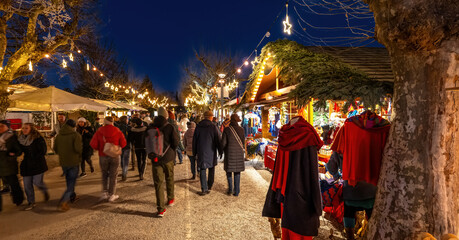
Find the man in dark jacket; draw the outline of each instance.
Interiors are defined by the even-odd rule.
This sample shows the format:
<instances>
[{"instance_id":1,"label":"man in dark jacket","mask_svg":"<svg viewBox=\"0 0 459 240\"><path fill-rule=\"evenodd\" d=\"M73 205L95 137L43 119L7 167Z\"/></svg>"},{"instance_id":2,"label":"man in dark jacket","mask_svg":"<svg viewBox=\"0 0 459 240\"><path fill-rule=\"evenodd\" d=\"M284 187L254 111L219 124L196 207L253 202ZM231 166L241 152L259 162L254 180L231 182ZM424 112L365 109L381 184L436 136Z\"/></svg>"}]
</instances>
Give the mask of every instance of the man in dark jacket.
<instances>
[{"instance_id":1,"label":"man in dark jacket","mask_svg":"<svg viewBox=\"0 0 459 240\"><path fill-rule=\"evenodd\" d=\"M210 191L214 182L215 168L217 164L217 151L222 155L222 150L220 140L219 131L217 127L211 121L213 117L213 113L210 111L204 112L204 120L200 121L195 130L193 138L193 153L197 159L198 166L200 169L200 176L201 188L202 190L199 194L202 196L208 194ZM207 180L206 172L209 168L209 176Z\"/></svg>"},{"instance_id":2,"label":"man in dark jacket","mask_svg":"<svg viewBox=\"0 0 459 240\"><path fill-rule=\"evenodd\" d=\"M81 172L80 177L84 177L87 176L85 169L85 164L87 163L89 164L91 173L93 173L94 169L93 164L91 158L93 154L93 150L90 145L90 142L94 134L94 130L90 125L90 123L84 118L82 117L78 119L77 131L82 137L83 148L81 166Z\"/></svg>"},{"instance_id":3,"label":"man in dark jacket","mask_svg":"<svg viewBox=\"0 0 459 240\"><path fill-rule=\"evenodd\" d=\"M245 161L244 157L245 147L245 138L244 129L237 123L242 121L237 114L232 114L230 123L224 130L222 136L222 147L224 151L224 169L226 172L228 184L229 188L227 194L230 195L238 196L240 192L240 172L245 170ZM233 174L234 172L234 193L233 190L233 186L232 182Z\"/></svg>"},{"instance_id":4,"label":"man in dark jacket","mask_svg":"<svg viewBox=\"0 0 459 240\"><path fill-rule=\"evenodd\" d=\"M3 183L10 185L12 198L14 203L19 207L23 202L24 198L24 194L17 177L18 171L18 167L17 156L21 155L21 149L17 137L10 128L10 122L7 120L1 120L0 123L0 177L3 181ZM0 193L0 212L2 209L2 197Z\"/></svg>"},{"instance_id":5,"label":"man in dark jacket","mask_svg":"<svg viewBox=\"0 0 459 240\"><path fill-rule=\"evenodd\" d=\"M163 217L166 211L165 206L164 190L163 186L164 180L166 181L167 197L167 205L172 207L175 203L174 196L174 162L176 158L176 152L179 142L179 138L173 126L167 123L168 113L162 106L158 111L158 116L154 118L154 121L147 131L146 146L147 154L151 154L153 151L153 138L157 137L157 133L156 129L159 129L162 133L164 137L163 147L164 151L163 156L152 159L152 171L156 197L157 209L157 217Z\"/></svg>"},{"instance_id":6,"label":"man in dark jacket","mask_svg":"<svg viewBox=\"0 0 459 240\"><path fill-rule=\"evenodd\" d=\"M141 180L145 179L143 177L145 171L146 165L146 159L145 140L145 136L147 128L144 124L140 118L134 118L132 121L133 126L131 128L129 133L128 142L132 144L132 147L134 147L137 161L137 165L139 174L139 179Z\"/></svg>"},{"instance_id":7,"label":"man in dark jacket","mask_svg":"<svg viewBox=\"0 0 459 240\"><path fill-rule=\"evenodd\" d=\"M79 166L81 162L82 150L82 139L81 135L76 132L76 121L69 119L62 127L59 132L54 143L54 150L59 156L59 161L64 173L66 180L67 188L62 197L59 203L59 207L61 211L65 211L69 210L69 201L73 201L76 199L75 188L76 180L78 176Z\"/></svg>"},{"instance_id":8,"label":"man in dark jacket","mask_svg":"<svg viewBox=\"0 0 459 240\"><path fill-rule=\"evenodd\" d=\"M124 148L122 150L121 160L122 174L122 181L126 181L127 177L128 170L130 157L131 157L131 144L128 142ZM117 126L123 134L125 138L125 139L129 139L129 133L131 128L128 123L128 119L127 116L121 116L120 119L118 126Z\"/></svg>"}]
</instances>

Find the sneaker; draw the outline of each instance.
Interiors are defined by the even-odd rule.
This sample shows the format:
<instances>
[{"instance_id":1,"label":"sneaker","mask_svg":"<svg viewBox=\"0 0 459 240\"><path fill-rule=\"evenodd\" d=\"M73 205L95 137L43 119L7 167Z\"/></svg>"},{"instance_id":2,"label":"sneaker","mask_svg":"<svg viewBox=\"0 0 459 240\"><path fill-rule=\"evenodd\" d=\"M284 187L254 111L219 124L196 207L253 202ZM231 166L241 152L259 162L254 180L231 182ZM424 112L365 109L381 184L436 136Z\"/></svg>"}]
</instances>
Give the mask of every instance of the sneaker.
<instances>
[{"instance_id":1,"label":"sneaker","mask_svg":"<svg viewBox=\"0 0 459 240\"><path fill-rule=\"evenodd\" d=\"M36 206L35 203L29 203L28 206L23 210L27 211L30 211L31 210Z\"/></svg>"},{"instance_id":2,"label":"sneaker","mask_svg":"<svg viewBox=\"0 0 459 240\"><path fill-rule=\"evenodd\" d=\"M82 173L81 173L79 177L82 178L87 176L88 175L84 172Z\"/></svg>"},{"instance_id":3,"label":"sneaker","mask_svg":"<svg viewBox=\"0 0 459 240\"><path fill-rule=\"evenodd\" d=\"M112 194L108 200L109 202L113 202L117 200L118 198L119 200L119 195L117 195L113 194L113 196Z\"/></svg>"},{"instance_id":4,"label":"sneaker","mask_svg":"<svg viewBox=\"0 0 459 240\"><path fill-rule=\"evenodd\" d=\"M171 200L169 200L167 204L167 206L170 206L171 207L175 205L175 200L173 199Z\"/></svg>"},{"instance_id":5,"label":"sneaker","mask_svg":"<svg viewBox=\"0 0 459 240\"><path fill-rule=\"evenodd\" d=\"M156 216L159 218L162 218L164 215L166 211L166 210L165 208L162 212L158 212Z\"/></svg>"},{"instance_id":6,"label":"sneaker","mask_svg":"<svg viewBox=\"0 0 459 240\"><path fill-rule=\"evenodd\" d=\"M107 192L103 192L99 200L100 202L108 200L109 197Z\"/></svg>"}]
</instances>

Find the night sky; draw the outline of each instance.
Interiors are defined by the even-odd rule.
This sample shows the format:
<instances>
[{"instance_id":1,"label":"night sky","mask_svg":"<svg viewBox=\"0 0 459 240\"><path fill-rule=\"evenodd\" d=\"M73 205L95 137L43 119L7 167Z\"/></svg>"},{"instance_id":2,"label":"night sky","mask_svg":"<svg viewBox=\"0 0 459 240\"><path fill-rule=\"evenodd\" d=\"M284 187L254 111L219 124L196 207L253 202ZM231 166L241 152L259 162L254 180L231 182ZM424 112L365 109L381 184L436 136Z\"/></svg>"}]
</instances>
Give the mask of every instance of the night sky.
<instances>
[{"instance_id":1,"label":"night sky","mask_svg":"<svg viewBox=\"0 0 459 240\"><path fill-rule=\"evenodd\" d=\"M146 1L102 0L102 18L106 24L100 28L105 39L113 41L120 56L127 59L128 67L140 78L148 74L157 90L178 91L183 73L183 68L193 57L193 49L205 49L209 51L229 52L237 58L237 63L242 65L244 58L249 55L272 24L278 14L285 5L285 1L273 0L236 0L226 1L210 0L188 1ZM270 32L271 36L265 40L258 49L259 51L267 42L282 38L294 40L306 45L313 45L306 36L295 33L289 36L282 32L283 28L282 22L285 17L285 8L279 18L274 24ZM324 19L317 16L302 14L311 23L324 26L336 26L342 19L336 16L328 16ZM304 33L298 25L298 17L292 8L296 5L290 2L289 15L296 31L300 31ZM322 32L313 35L321 34L325 36L344 35L348 33ZM250 74L251 68L245 68L244 75ZM367 25L374 25L368 19Z\"/></svg>"}]
</instances>

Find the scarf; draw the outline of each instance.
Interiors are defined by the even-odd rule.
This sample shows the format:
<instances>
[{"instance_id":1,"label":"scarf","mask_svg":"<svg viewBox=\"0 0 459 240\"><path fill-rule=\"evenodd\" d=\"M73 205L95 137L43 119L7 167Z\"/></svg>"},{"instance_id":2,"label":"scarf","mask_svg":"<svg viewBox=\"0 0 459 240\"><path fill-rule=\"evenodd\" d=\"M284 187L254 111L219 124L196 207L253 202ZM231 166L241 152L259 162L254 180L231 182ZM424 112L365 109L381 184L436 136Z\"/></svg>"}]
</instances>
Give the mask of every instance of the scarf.
<instances>
[{"instance_id":1,"label":"scarf","mask_svg":"<svg viewBox=\"0 0 459 240\"><path fill-rule=\"evenodd\" d=\"M19 143L24 146L30 146L35 139L29 134L30 135L20 135L18 139Z\"/></svg>"},{"instance_id":2,"label":"scarf","mask_svg":"<svg viewBox=\"0 0 459 240\"><path fill-rule=\"evenodd\" d=\"M7 151L6 142L9 138L13 136L14 133L10 131L8 131L0 135L0 151Z\"/></svg>"}]
</instances>

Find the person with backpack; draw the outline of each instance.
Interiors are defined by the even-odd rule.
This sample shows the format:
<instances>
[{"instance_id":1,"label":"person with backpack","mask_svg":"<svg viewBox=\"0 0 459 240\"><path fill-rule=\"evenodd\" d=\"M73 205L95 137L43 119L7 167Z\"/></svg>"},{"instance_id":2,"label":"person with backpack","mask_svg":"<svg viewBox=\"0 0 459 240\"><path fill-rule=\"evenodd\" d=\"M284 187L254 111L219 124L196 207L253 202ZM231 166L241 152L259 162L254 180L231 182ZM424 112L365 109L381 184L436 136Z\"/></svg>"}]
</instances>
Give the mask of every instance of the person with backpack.
<instances>
[{"instance_id":1,"label":"person with backpack","mask_svg":"<svg viewBox=\"0 0 459 240\"><path fill-rule=\"evenodd\" d=\"M196 176L196 160L193 153L193 144L192 146L193 141L193 137L196 126L197 125L193 122L188 122L187 125L187 130L184 135L183 144L187 155L190 160L191 166L191 170L192 176L190 180L195 180Z\"/></svg>"},{"instance_id":2,"label":"person with backpack","mask_svg":"<svg viewBox=\"0 0 459 240\"><path fill-rule=\"evenodd\" d=\"M121 157L122 178L121 182L122 181L126 181L127 179L128 168L129 166L129 162L131 155L131 144L127 143L125 147L123 147ZM127 116L121 116L119 122L118 127L123 134L125 138L125 139L129 139L129 133L131 128L128 123L128 119Z\"/></svg>"},{"instance_id":3,"label":"person with backpack","mask_svg":"<svg viewBox=\"0 0 459 240\"><path fill-rule=\"evenodd\" d=\"M33 123L25 123L22 128L18 138L24 157L20 165L20 170L23 180L24 189L27 197L28 205L24 210L32 210L35 206L35 198L34 185L40 189L43 192L45 201L48 201L50 197L47 186L43 181L44 174L48 169L45 157L47 150L47 146L45 141L34 125Z\"/></svg>"},{"instance_id":4,"label":"person with backpack","mask_svg":"<svg viewBox=\"0 0 459 240\"><path fill-rule=\"evenodd\" d=\"M156 197L157 211L156 217L163 217L166 211L165 204L164 190L163 186L165 182L167 193L167 205L172 207L175 203L174 196L174 163L176 156L176 151L179 144L179 137L174 127L167 122L168 112L162 106L158 111L158 116L154 118L154 120L147 131L146 139L145 141L148 158L152 160L152 171Z\"/></svg>"},{"instance_id":5,"label":"person with backpack","mask_svg":"<svg viewBox=\"0 0 459 240\"><path fill-rule=\"evenodd\" d=\"M129 141L135 149L136 158L137 160L137 164L139 175L139 179L142 180L144 179L144 174L146 166L146 157L145 142L145 138L147 127L145 126L144 125L143 121L139 118L134 118L132 121L133 125L134 125L131 129L129 133Z\"/></svg>"},{"instance_id":6,"label":"person with backpack","mask_svg":"<svg viewBox=\"0 0 459 240\"><path fill-rule=\"evenodd\" d=\"M214 182L215 168L217 164L217 154L222 152L219 129L212 123L213 113L210 111L206 111L204 114L204 120L200 121L195 130L193 138L193 146L192 151L194 155L197 159L198 167L200 168L200 172L201 192L199 193L201 196L209 194ZM208 180L206 173L208 168Z\"/></svg>"},{"instance_id":7,"label":"person with backpack","mask_svg":"<svg viewBox=\"0 0 459 240\"><path fill-rule=\"evenodd\" d=\"M126 146L127 142L122 132L118 128L114 126L114 120L111 116L104 119L104 126L97 131L90 142L91 147L99 152L99 162L102 173L102 180L103 192L100 201L108 200L110 203L115 201L120 197L114 193L116 193L116 187L118 171L118 168L120 164L120 156L122 152L122 148Z\"/></svg>"},{"instance_id":8,"label":"person with backpack","mask_svg":"<svg viewBox=\"0 0 459 240\"><path fill-rule=\"evenodd\" d=\"M19 206L23 203L24 199L24 194L19 182L17 175L18 173L18 165L17 158L21 153L21 149L17 137L11 129L10 126L10 122L7 120L0 120L0 177L3 181L4 184L8 184L10 186L13 203ZM2 194L0 194L0 213L2 210Z\"/></svg>"},{"instance_id":9,"label":"person with backpack","mask_svg":"<svg viewBox=\"0 0 459 240\"><path fill-rule=\"evenodd\" d=\"M94 169L93 164L91 158L93 154L93 150L90 145L90 142L94 134L94 130L90 125L90 123L84 118L82 117L78 119L77 131L82 137L83 144L83 148L81 166L81 172L80 177L86 177L87 175L85 169L85 164L87 163L89 164L91 173L93 173Z\"/></svg>"},{"instance_id":10,"label":"person with backpack","mask_svg":"<svg viewBox=\"0 0 459 240\"><path fill-rule=\"evenodd\" d=\"M228 184L229 188L227 194L230 195L238 196L240 192L240 173L245 170L245 158L244 154L245 150L244 144L245 142L245 138L244 129L237 123L242 121L237 114L231 114L231 120L229 126L224 129L222 136L222 147L224 151L224 169L226 172ZM234 172L234 189L233 186L233 174Z\"/></svg>"},{"instance_id":11,"label":"person with backpack","mask_svg":"<svg viewBox=\"0 0 459 240\"><path fill-rule=\"evenodd\" d=\"M58 206L61 211L66 211L70 209L68 202L74 202L77 198L75 192L75 187L78 176L79 171L79 167L81 163L81 157L83 148L82 143L82 139L81 135L76 132L76 123L73 119L68 119L65 123L60 130L55 140L53 149L59 156L59 161L61 166L63 170L66 181L67 188L59 202L59 206Z\"/></svg>"}]
</instances>

